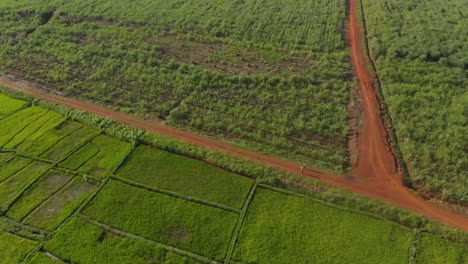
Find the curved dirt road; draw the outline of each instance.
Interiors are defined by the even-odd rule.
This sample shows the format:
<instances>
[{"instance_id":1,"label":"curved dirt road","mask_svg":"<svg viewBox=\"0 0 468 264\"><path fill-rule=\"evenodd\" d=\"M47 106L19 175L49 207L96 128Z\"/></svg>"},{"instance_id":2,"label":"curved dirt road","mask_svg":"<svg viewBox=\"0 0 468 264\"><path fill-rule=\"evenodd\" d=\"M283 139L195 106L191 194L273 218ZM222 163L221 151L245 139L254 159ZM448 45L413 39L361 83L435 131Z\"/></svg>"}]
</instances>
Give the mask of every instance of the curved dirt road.
<instances>
[{"instance_id":1,"label":"curved dirt road","mask_svg":"<svg viewBox=\"0 0 468 264\"><path fill-rule=\"evenodd\" d=\"M359 80L364 110L364 123L358 139L359 147L359 159L351 174L355 177L340 177L314 170L308 169L304 175L338 187L343 188L379 199L426 216L432 219L468 231L468 217L452 212L447 209L431 204L405 188L402 184L391 149L386 143L386 131L381 119L379 104L372 85L373 80L366 68L367 61L359 46L360 40L360 32L358 24L356 9L356 0L350 0L349 35L353 62L356 74ZM0 84L35 96L49 101L66 105L78 109L83 110L116 120L129 125L175 138L206 148L222 152L284 170L290 173L300 175L300 164L234 146L208 138L188 133L150 121L136 118L130 115L65 97L47 93L28 82L13 79L3 76L0 80Z\"/></svg>"}]
</instances>

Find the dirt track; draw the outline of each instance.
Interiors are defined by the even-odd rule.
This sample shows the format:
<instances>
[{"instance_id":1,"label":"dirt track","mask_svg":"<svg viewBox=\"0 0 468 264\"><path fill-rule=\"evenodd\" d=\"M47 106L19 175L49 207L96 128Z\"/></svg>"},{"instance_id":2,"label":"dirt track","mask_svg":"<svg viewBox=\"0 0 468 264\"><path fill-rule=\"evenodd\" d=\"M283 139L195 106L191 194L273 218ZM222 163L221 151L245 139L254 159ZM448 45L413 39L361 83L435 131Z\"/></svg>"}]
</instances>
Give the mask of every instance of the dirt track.
<instances>
[{"instance_id":1,"label":"dirt track","mask_svg":"<svg viewBox=\"0 0 468 264\"><path fill-rule=\"evenodd\" d=\"M373 80L366 68L367 59L360 49L360 32L356 10L356 0L350 0L349 36L353 62L360 86L362 97L364 116L364 123L358 137L359 149L359 159L351 173L355 177L340 177L308 169L304 175L326 183L383 200L426 216L434 220L442 222L464 230L468 230L468 217L452 212L447 209L431 204L405 188L402 184L391 149L386 143L386 130L382 122L379 104L372 84ZM234 146L201 136L191 134L150 121L136 118L130 115L79 101L74 99L47 93L26 82L5 77L0 77L0 83L8 87L28 93L40 98L90 112L119 121L126 124L186 141L202 147L230 154L242 158L247 159L278 168L291 173L301 175L299 164Z\"/></svg>"}]
</instances>

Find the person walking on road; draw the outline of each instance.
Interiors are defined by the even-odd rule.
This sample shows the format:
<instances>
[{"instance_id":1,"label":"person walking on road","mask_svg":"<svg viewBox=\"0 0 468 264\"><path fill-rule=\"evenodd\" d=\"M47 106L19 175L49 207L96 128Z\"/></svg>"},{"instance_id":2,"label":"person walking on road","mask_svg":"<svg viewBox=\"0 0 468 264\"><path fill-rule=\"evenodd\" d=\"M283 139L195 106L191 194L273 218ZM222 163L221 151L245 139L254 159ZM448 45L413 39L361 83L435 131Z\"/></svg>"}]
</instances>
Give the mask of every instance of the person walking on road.
<instances>
[{"instance_id":1,"label":"person walking on road","mask_svg":"<svg viewBox=\"0 0 468 264\"><path fill-rule=\"evenodd\" d=\"M304 162L300 168L301 172L302 175L304 172L305 168L305 164Z\"/></svg>"}]
</instances>

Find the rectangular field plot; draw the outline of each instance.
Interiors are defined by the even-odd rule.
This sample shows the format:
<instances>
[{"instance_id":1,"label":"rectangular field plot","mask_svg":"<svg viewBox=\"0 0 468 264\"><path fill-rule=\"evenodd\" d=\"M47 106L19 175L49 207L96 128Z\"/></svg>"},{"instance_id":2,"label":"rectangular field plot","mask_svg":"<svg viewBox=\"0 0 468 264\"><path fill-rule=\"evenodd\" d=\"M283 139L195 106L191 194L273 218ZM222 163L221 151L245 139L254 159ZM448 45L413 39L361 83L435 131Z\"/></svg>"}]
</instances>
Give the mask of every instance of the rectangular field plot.
<instances>
[{"instance_id":1,"label":"rectangular field plot","mask_svg":"<svg viewBox=\"0 0 468 264\"><path fill-rule=\"evenodd\" d=\"M98 221L118 229L185 250L213 259L220 260L224 258L233 231L238 219L237 214L199 204L186 201L134 187L115 181L111 180L90 203L84 210L84 214Z\"/></svg>"},{"instance_id":2,"label":"rectangular field plot","mask_svg":"<svg viewBox=\"0 0 468 264\"><path fill-rule=\"evenodd\" d=\"M131 150L131 144L126 142L120 141L111 137L103 135L99 135L92 140L60 164L58 165L68 169L75 170L100 177L106 177L112 170L125 156Z\"/></svg>"},{"instance_id":3,"label":"rectangular field plot","mask_svg":"<svg viewBox=\"0 0 468 264\"><path fill-rule=\"evenodd\" d=\"M407 263L409 249L412 239L412 232L392 223L379 220L366 216L344 211L315 202L311 199L298 197L275 192L259 188L250 206L235 249L234 260L246 263L383 263Z\"/></svg>"},{"instance_id":4,"label":"rectangular field plot","mask_svg":"<svg viewBox=\"0 0 468 264\"><path fill-rule=\"evenodd\" d=\"M86 182L80 177L76 177L67 186L51 197L24 219L25 224L46 230L53 230L64 220L76 210L86 198L88 198L97 188L96 184Z\"/></svg>"},{"instance_id":5,"label":"rectangular field plot","mask_svg":"<svg viewBox=\"0 0 468 264\"><path fill-rule=\"evenodd\" d=\"M77 147L82 144L92 136L98 133L95 129L70 121L66 121L49 130L40 136L28 139L16 147L16 150L21 153L53 160L61 159Z\"/></svg>"},{"instance_id":6,"label":"rectangular field plot","mask_svg":"<svg viewBox=\"0 0 468 264\"><path fill-rule=\"evenodd\" d=\"M6 116L19 110L24 107L27 103L27 102L9 97L3 94L0 94L0 119L4 118Z\"/></svg>"},{"instance_id":7,"label":"rectangular field plot","mask_svg":"<svg viewBox=\"0 0 468 264\"><path fill-rule=\"evenodd\" d=\"M124 178L154 187L176 192L186 195L237 208L241 208L246 197L253 183L253 181L245 177L240 176L209 165L203 162L156 149L146 146L138 146L115 175Z\"/></svg>"},{"instance_id":8,"label":"rectangular field plot","mask_svg":"<svg viewBox=\"0 0 468 264\"><path fill-rule=\"evenodd\" d=\"M427 234L423 234L417 248L416 259L416 263L420 264L429 263L434 264L457 263L468 263L468 245L458 244L435 236Z\"/></svg>"},{"instance_id":9,"label":"rectangular field plot","mask_svg":"<svg viewBox=\"0 0 468 264\"><path fill-rule=\"evenodd\" d=\"M11 158L14 154L9 152L3 152L5 153L0 152L0 165L2 164Z\"/></svg>"},{"instance_id":10,"label":"rectangular field plot","mask_svg":"<svg viewBox=\"0 0 468 264\"><path fill-rule=\"evenodd\" d=\"M160 248L154 245L144 241L121 237L105 231L101 228L87 222L80 218L74 218L56 233L57 234L45 245L45 249L61 259L65 259L73 263L119 263L123 264L152 263L199 263L195 261Z\"/></svg>"},{"instance_id":11,"label":"rectangular field plot","mask_svg":"<svg viewBox=\"0 0 468 264\"><path fill-rule=\"evenodd\" d=\"M16 157L11 160L7 162L2 164L0 167L0 183L6 180L24 168L32 162L32 160L26 158Z\"/></svg>"},{"instance_id":12,"label":"rectangular field plot","mask_svg":"<svg viewBox=\"0 0 468 264\"><path fill-rule=\"evenodd\" d=\"M5 232L0 232L0 263L21 263L27 255L37 247L39 243L28 239L24 238Z\"/></svg>"},{"instance_id":13,"label":"rectangular field plot","mask_svg":"<svg viewBox=\"0 0 468 264\"><path fill-rule=\"evenodd\" d=\"M26 187L37 177L44 172L49 168L49 164L42 163L34 161L32 162L27 159L22 159L17 162L16 159L12 160L14 169L10 175L6 174L0 173L3 176L5 176L0 184L0 206L5 205L13 199L22 189ZM10 171L8 167L9 163L5 164L7 165L6 171ZM26 162L29 165L23 166ZM20 162L21 166L17 166Z\"/></svg>"},{"instance_id":14,"label":"rectangular field plot","mask_svg":"<svg viewBox=\"0 0 468 264\"><path fill-rule=\"evenodd\" d=\"M56 192L62 187L68 183L72 178L71 176L59 171L52 170L48 172L44 175L36 182L22 194L22 195L7 212L7 216L15 220L19 221L25 217L29 212L38 206L46 199Z\"/></svg>"}]
</instances>

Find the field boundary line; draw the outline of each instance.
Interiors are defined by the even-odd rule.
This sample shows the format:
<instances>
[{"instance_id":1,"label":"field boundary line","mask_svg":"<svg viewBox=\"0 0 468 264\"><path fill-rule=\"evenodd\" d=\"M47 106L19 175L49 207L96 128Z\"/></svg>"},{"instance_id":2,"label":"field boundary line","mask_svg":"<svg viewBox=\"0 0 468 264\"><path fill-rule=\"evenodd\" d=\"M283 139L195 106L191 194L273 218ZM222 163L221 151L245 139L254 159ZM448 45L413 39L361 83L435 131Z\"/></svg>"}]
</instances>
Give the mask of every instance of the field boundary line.
<instances>
[{"instance_id":1,"label":"field boundary line","mask_svg":"<svg viewBox=\"0 0 468 264\"><path fill-rule=\"evenodd\" d=\"M46 256L52 259L61 263L62 263L66 264L70 262L67 262L54 255L50 252L46 250L40 250L40 252L44 253Z\"/></svg>"},{"instance_id":2,"label":"field boundary line","mask_svg":"<svg viewBox=\"0 0 468 264\"><path fill-rule=\"evenodd\" d=\"M9 226L3 229L4 231L27 239L37 241L39 242L43 239L32 238L33 236L29 237L25 235L19 234L14 230L8 229L11 228L16 228L22 231L25 231L33 235L39 235L44 237L44 238L48 236L49 234L50 233L46 230L38 228L23 224L12 219L6 216L4 216L0 218L7 222Z\"/></svg>"},{"instance_id":3,"label":"field boundary line","mask_svg":"<svg viewBox=\"0 0 468 264\"><path fill-rule=\"evenodd\" d=\"M41 250L44 246L46 242L46 240L42 241L41 241L38 246L34 249L19 263L24 264L30 263L29 262L35 254Z\"/></svg>"},{"instance_id":4,"label":"field boundary line","mask_svg":"<svg viewBox=\"0 0 468 264\"><path fill-rule=\"evenodd\" d=\"M16 156L33 160L34 161L50 164L54 164L55 162L51 160L41 158L36 156L32 156L25 154L16 152Z\"/></svg>"},{"instance_id":5,"label":"field boundary line","mask_svg":"<svg viewBox=\"0 0 468 264\"><path fill-rule=\"evenodd\" d=\"M126 179L113 175L111 178L118 181L130 186L146 190L151 192L160 194L183 200L190 202L197 203L203 205L212 207L226 211L234 213L241 213L241 210L220 204L212 202L202 199L183 195L179 193L171 191L149 186Z\"/></svg>"},{"instance_id":6,"label":"field boundary line","mask_svg":"<svg viewBox=\"0 0 468 264\"><path fill-rule=\"evenodd\" d=\"M0 166L4 166L3 165L8 163L12 160L17 156L15 152L11 157L7 158L5 161L1 162L0 161Z\"/></svg>"},{"instance_id":7,"label":"field boundary line","mask_svg":"<svg viewBox=\"0 0 468 264\"><path fill-rule=\"evenodd\" d=\"M82 143L76 147L66 155L62 158L56 161L55 164L57 164L53 167L58 167L58 163L59 164L67 159L74 154L84 146L93 140L93 139L101 134L101 131L99 131L99 132L93 135Z\"/></svg>"},{"instance_id":8,"label":"field boundary line","mask_svg":"<svg viewBox=\"0 0 468 264\"><path fill-rule=\"evenodd\" d=\"M24 216L18 221L21 223L28 217L36 211L44 204L51 199L57 194L70 185L72 185L71 184L75 178L75 176L71 176L69 180L62 186L47 197L36 206L32 209ZM50 170L48 170L48 172L54 170L52 169Z\"/></svg>"},{"instance_id":9,"label":"field boundary line","mask_svg":"<svg viewBox=\"0 0 468 264\"><path fill-rule=\"evenodd\" d=\"M409 256L408 263L411 264L416 264L416 260L417 254L419 248L420 238L421 240L422 231L419 229L414 229L413 235L413 239L409 249Z\"/></svg>"},{"instance_id":10,"label":"field boundary line","mask_svg":"<svg viewBox=\"0 0 468 264\"><path fill-rule=\"evenodd\" d=\"M236 243L237 243L241 228L242 228L244 220L246 216L247 211L250 205L256 191L258 187L258 185L257 181L255 181L251 188L242 208L237 224L233 232L231 240L229 244L228 249L226 254L225 263L231 263L231 261L234 251Z\"/></svg>"},{"instance_id":11,"label":"field boundary line","mask_svg":"<svg viewBox=\"0 0 468 264\"><path fill-rule=\"evenodd\" d=\"M141 236L117 229L105 224L93 219L86 215L80 213L76 216L82 218L89 223L99 227L103 229L108 232L121 237L125 237L133 239L147 242L155 245L158 247L178 254L184 256L206 263L220 263L218 262L203 256L184 250L158 242L152 240Z\"/></svg>"}]
</instances>

